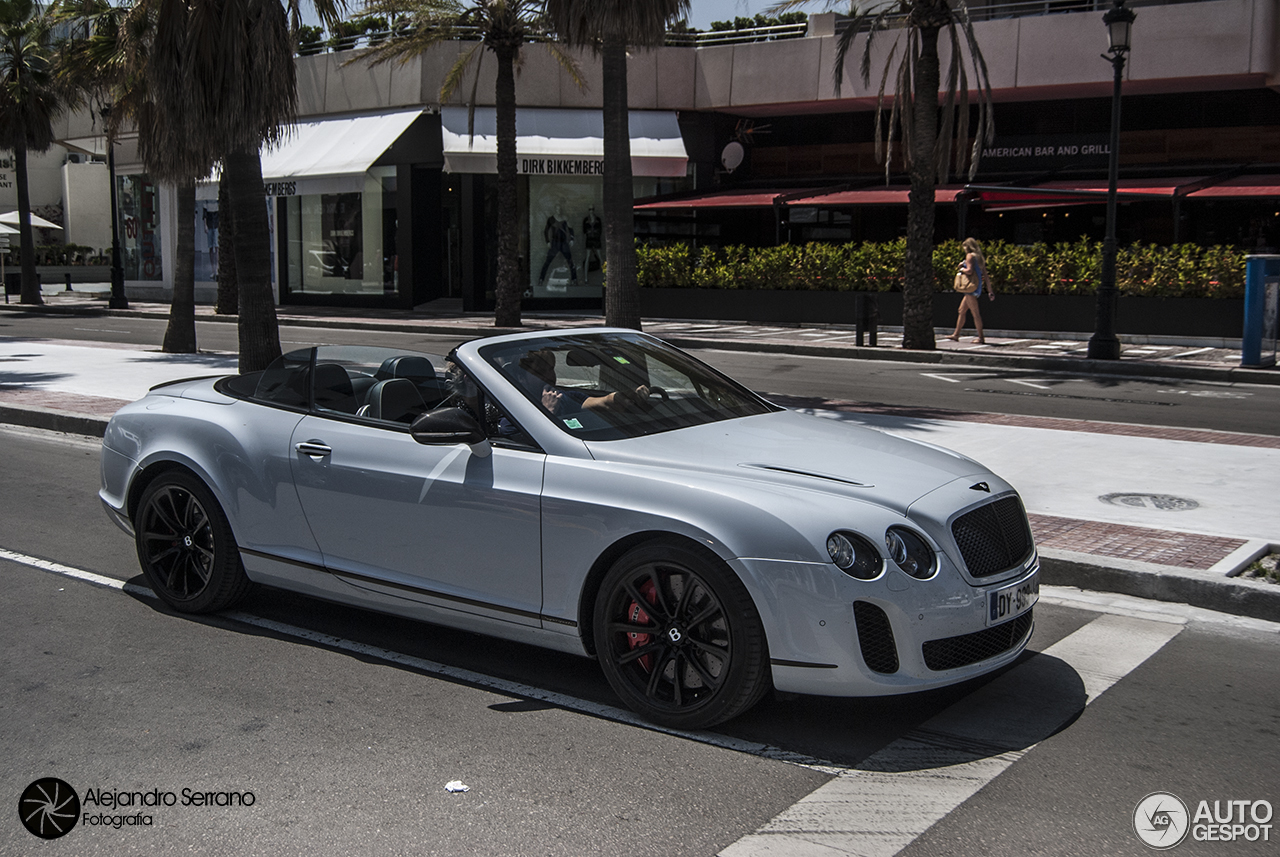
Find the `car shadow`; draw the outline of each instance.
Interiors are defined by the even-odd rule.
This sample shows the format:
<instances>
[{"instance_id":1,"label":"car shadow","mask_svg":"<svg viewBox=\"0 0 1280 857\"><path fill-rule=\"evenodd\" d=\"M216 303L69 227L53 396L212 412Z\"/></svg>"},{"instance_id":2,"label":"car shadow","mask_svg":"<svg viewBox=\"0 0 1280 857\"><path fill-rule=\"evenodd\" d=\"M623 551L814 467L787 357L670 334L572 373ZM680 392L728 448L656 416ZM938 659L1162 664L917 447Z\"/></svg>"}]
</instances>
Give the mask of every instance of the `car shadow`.
<instances>
[{"instance_id":1,"label":"car shadow","mask_svg":"<svg viewBox=\"0 0 1280 857\"><path fill-rule=\"evenodd\" d=\"M713 729L712 733L842 767L870 770L915 770L960 763L1026 749L1068 726L1085 706L1084 684L1069 664L1029 650L1002 671L946 688L887 697L844 698L772 694L744 715ZM514 715L559 707L554 702L510 692L379 656L378 649L584 701L590 706L562 706L592 716L591 705L627 710L592 659L324 601L259 585L235 610L307 631L314 639L237 620L234 614L195 615L174 612L157 599L134 592L130 595L157 612L235 633L330 650L359 661L508 696L511 701L491 704L493 710ZM362 652L324 642L329 637L358 643ZM147 588L140 574L128 582ZM1021 670L1012 680L1004 678L1015 669ZM983 701L975 712L973 699ZM999 687L1003 680L1013 689Z\"/></svg>"}]
</instances>

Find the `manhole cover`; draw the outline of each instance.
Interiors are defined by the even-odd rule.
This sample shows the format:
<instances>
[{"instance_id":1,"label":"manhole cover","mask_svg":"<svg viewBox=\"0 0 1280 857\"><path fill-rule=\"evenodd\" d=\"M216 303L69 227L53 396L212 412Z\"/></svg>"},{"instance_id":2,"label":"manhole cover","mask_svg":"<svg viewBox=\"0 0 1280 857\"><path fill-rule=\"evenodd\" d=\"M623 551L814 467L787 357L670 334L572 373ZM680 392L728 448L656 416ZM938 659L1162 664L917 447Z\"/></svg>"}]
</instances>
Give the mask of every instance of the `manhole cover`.
<instances>
[{"instance_id":1,"label":"manhole cover","mask_svg":"<svg viewBox=\"0 0 1280 857\"><path fill-rule=\"evenodd\" d=\"M1166 511L1183 511L1199 508L1199 503L1195 500L1164 494L1138 493L1111 493L1098 497L1101 501L1114 505L1135 508L1145 508Z\"/></svg>"}]
</instances>

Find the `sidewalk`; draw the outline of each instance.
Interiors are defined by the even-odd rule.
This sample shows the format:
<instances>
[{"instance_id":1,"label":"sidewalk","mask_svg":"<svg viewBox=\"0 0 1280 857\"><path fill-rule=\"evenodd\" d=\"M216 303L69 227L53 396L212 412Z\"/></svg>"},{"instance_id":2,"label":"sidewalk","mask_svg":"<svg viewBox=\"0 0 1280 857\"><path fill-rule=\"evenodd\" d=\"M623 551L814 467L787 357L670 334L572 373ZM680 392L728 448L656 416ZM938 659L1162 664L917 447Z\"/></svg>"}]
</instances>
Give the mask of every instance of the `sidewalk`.
<instances>
[{"instance_id":1,"label":"sidewalk","mask_svg":"<svg viewBox=\"0 0 1280 857\"><path fill-rule=\"evenodd\" d=\"M739 322L645 319L644 329L680 347L711 347L732 350L959 365L1015 367L1034 370L1280 385L1280 369L1242 369L1239 341L1218 338L1122 336L1121 360L1101 361L1087 359L1088 334L1074 334L993 330L987 332L985 345L974 343L972 333L953 343L939 333L934 352L902 350L901 328L880 327L875 348L867 340L859 347L855 330L847 325L761 325ZM492 314L462 313L460 300L442 299L410 310L277 306L279 324L354 329L376 329L477 337L509 331L494 327ZM45 295L45 308L0 305L2 310L162 318L168 319L169 304L131 301L129 310L109 310L104 292L53 292ZM581 311L524 313L522 330L603 325L603 317ZM198 305L195 310L198 321L235 323L235 316L217 316L210 305Z\"/></svg>"},{"instance_id":2,"label":"sidewalk","mask_svg":"<svg viewBox=\"0 0 1280 857\"><path fill-rule=\"evenodd\" d=\"M1041 553L1045 583L1135 595L1280 621L1280 586L1231 576L1280 543L1280 493L1274 489L1280 470L1280 437L877 405L830 399L774 398L782 405L943 445L976 458L1020 487ZM153 349L68 341L0 339L0 422L100 436L111 413L153 385L172 378L236 372L235 354L167 355ZM839 328L791 327L646 319L645 330L683 346L1040 368L1052 360L1080 373L1095 372L1098 362L1081 357L1086 341L988 335L986 347L943 340L936 354L901 351L900 340L882 331L877 347L856 346L854 331ZM1280 384L1280 370L1238 370L1239 352L1226 343L1129 343L1118 361L1102 365L1117 374L1254 382L1255 373ZM366 311L281 307L281 324L433 332L467 337L495 334L492 317L454 312ZM71 294L37 312L168 317L168 305L133 303L128 311L107 311L102 300ZM603 319L579 314L528 314L525 329L591 326ZM234 317L215 317L210 307L197 307L199 320L233 322Z\"/></svg>"}]
</instances>

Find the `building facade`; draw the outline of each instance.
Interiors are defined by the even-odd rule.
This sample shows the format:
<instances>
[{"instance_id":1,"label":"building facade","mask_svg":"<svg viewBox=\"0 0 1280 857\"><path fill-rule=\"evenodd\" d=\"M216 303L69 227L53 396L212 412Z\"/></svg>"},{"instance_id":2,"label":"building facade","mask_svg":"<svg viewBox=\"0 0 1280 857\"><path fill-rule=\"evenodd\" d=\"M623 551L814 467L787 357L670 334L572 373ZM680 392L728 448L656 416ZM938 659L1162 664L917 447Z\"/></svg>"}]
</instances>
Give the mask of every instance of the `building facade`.
<instances>
[{"instance_id":1,"label":"building facade","mask_svg":"<svg viewBox=\"0 0 1280 857\"><path fill-rule=\"evenodd\" d=\"M283 147L263 155L263 171L271 206L277 294L281 303L413 307L441 298L459 299L468 311L491 307L495 262L494 62L483 63L473 135L463 101L440 102L439 85L468 43L445 43L406 63L367 67L343 51L297 58L300 121ZM876 161L874 135L878 77L863 85L853 60L836 86L833 73L840 18L824 13L787 39L744 33L737 41L634 52L627 67L638 234L646 240L765 244L786 241L881 240L904 233L907 185L900 164ZM1167 3L1139 0L1123 91L1120 241L1230 243L1254 249L1280 247L1280 0L1207 0ZM939 189L938 238L967 233L1025 243L1101 236L1112 79L1101 16L1105 3L1056 1L970 6L992 87L997 133L973 182L961 176ZM597 221L602 204L601 76L598 58L581 53L582 89L538 44L530 44L517 77L520 258L527 307L598 305L605 259ZM172 191L149 183L128 139L116 151L132 295L166 287L175 230ZM211 300L217 241L216 185L202 187L197 206L197 275L202 299ZM64 119L63 140L76 152L101 154L101 141L85 116ZM870 68L883 68L895 34L879 36ZM80 197L67 198L67 218L82 218ZM971 187L1020 189L1018 196L976 192ZM862 35L849 56L861 58Z\"/></svg>"}]
</instances>

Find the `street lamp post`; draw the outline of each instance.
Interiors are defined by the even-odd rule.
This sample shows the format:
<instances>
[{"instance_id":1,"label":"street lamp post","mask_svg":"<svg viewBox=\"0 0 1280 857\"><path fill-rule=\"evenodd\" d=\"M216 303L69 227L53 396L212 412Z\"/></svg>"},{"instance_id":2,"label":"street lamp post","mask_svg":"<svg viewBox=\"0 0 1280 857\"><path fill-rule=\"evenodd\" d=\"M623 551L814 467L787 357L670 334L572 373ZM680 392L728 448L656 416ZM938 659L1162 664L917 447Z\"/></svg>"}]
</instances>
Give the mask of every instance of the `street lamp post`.
<instances>
[{"instance_id":1,"label":"street lamp post","mask_svg":"<svg viewBox=\"0 0 1280 857\"><path fill-rule=\"evenodd\" d=\"M114 142L112 136L107 134L107 154L110 188L111 233L112 237L111 276L111 291L109 301L109 309L127 309L129 305L124 290L124 277L120 249L118 229L117 185L114 161ZM101 108L100 113L105 122L109 119L112 107L108 104Z\"/></svg>"},{"instance_id":2,"label":"street lamp post","mask_svg":"<svg viewBox=\"0 0 1280 857\"><path fill-rule=\"evenodd\" d=\"M1123 69L1130 46L1131 27L1136 16L1134 12L1123 5L1123 0L1114 0L1114 5L1102 18L1108 31L1109 45L1108 55L1102 57L1113 64L1114 74L1109 154L1109 166L1106 223L1100 284L1097 291L1097 299L1095 331L1088 344L1088 358L1115 360L1120 357L1120 343L1115 333L1116 287L1116 228L1119 138L1121 110L1121 90Z\"/></svg>"}]
</instances>

